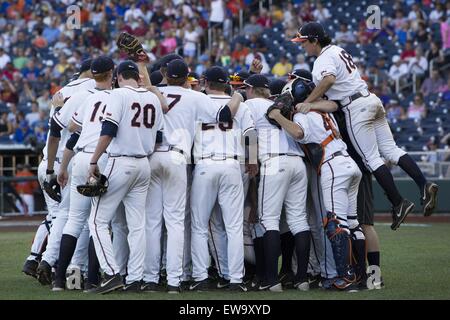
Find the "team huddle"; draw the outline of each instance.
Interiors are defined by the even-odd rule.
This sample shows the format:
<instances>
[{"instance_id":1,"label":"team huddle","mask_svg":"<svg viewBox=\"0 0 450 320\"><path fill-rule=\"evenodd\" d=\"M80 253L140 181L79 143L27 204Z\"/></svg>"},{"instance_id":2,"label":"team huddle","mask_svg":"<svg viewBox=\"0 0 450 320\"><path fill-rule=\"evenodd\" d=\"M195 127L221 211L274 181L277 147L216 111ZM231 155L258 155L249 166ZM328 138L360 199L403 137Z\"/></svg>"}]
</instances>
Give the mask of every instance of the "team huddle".
<instances>
[{"instance_id":1,"label":"team huddle","mask_svg":"<svg viewBox=\"0 0 450 320\"><path fill-rule=\"evenodd\" d=\"M170 293L219 289L242 292L253 290L279 292L291 288L302 291L319 286L324 289L348 291L381 288L384 284L379 276L373 279L367 271L380 264L366 254L366 247L373 247L373 208L371 204L371 178L375 177L392 203L392 229L396 230L415 206L400 195L385 162L396 163L411 176L419 187L425 216L430 215L436 206L438 186L428 181L408 154L396 146L385 118L383 106L378 97L369 92L350 56L343 49L331 44L321 25L313 22L303 26L293 42L300 42L308 54L317 56L312 72L298 69L290 75L288 81L268 79L260 74L261 62L255 59L249 70L230 77L221 66L210 67L202 77L202 83L193 77L181 55L169 54L160 59L154 72L148 74L146 54L136 39L126 34L119 37L118 46L129 54L131 58L115 66L111 58L103 56L83 61L77 78L65 86L53 97L50 130L38 174L48 208L48 215L37 231L23 271L54 290L81 289L89 293L166 291ZM279 255L283 263L279 271Z\"/></svg>"}]
</instances>

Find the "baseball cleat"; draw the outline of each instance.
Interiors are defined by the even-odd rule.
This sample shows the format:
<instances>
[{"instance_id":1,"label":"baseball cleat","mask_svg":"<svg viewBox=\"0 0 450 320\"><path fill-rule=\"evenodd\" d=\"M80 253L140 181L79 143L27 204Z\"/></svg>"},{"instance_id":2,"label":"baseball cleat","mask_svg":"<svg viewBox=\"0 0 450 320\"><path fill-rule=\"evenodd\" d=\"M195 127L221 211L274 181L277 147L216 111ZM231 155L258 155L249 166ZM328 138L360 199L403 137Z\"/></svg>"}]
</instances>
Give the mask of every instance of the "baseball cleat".
<instances>
[{"instance_id":1,"label":"baseball cleat","mask_svg":"<svg viewBox=\"0 0 450 320\"><path fill-rule=\"evenodd\" d=\"M280 274L278 279L281 283L284 289L285 288L293 288L294 284L294 280L295 276L293 272L291 271L287 271L289 272L282 273Z\"/></svg>"},{"instance_id":2,"label":"baseball cleat","mask_svg":"<svg viewBox=\"0 0 450 320\"><path fill-rule=\"evenodd\" d=\"M261 282L257 276L255 275L251 281L248 285L248 290L251 291L258 291L258 289L261 284Z\"/></svg>"},{"instance_id":3,"label":"baseball cleat","mask_svg":"<svg viewBox=\"0 0 450 320\"><path fill-rule=\"evenodd\" d=\"M26 260L22 270L23 273L32 277L37 278L37 268L39 263L37 261L33 260Z\"/></svg>"},{"instance_id":4,"label":"baseball cleat","mask_svg":"<svg viewBox=\"0 0 450 320\"><path fill-rule=\"evenodd\" d=\"M201 281L196 281L191 284L189 288L190 291L199 291L197 292L207 291L211 290L211 282L209 278L208 278Z\"/></svg>"},{"instance_id":5,"label":"baseball cleat","mask_svg":"<svg viewBox=\"0 0 450 320\"><path fill-rule=\"evenodd\" d=\"M228 291L239 292L247 292L248 290L248 288L242 283L230 283L227 289Z\"/></svg>"},{"instance_id":6,"label":"baseball cleat","mask_svg":"<svg viewBox=\"0 0 450 320\"><path fill-rule=\"evenodd\" d=\"M149 282L144 282L141 286L141 291L144 292L148 292L152 293L155 292L159 292L163 291L163 287L158 284L159 283Z\"/></svg>"},{"instance_id":7,"label":"baseball cleat","mask_svg":"<svg viewBox=\"0 0 450 320\"><path fill-rule=\"evenodd\" d=\"M308 274L308 280L310 289L314 289L319 288L319 284L321 280L321 275L319 274L314 276L310 274Z\"/></svg>"},{"instance_id":8,"label":"baseball cleat","mask_svg":"<svg viewBox=\"0 0 450 320\"><path fill-rule=\"evenodd\" d=\"M136 293L141 292L141 282L139 281L135 281L129 284L125 284L125 286L123 287L121 292L126 293Z\"/></svg>"},{"instance_id":9,"label":"baseball cleat","mask_svg":"<svg viewBox=\"0 0 450 320\"><path fill-rule=\"evenodd\" d=\"M221 289L228 288L230 284L230 281L225 279L221 277L219 277L216 287L217 289Z\"/></svg>"},{"instance_id":10,"label":"baseball cleat","mask_svg":"<svg viewBox=\"0 0 450 320\"><path fill-rule=\"evenodd\" d=\"M279 292L283 292L282 284L279 282L271 285L269 284L262 284L258 287L258 291L264 291Z\"/></svg>"},{"instance_id":11,"label":"baseball cleat","mask_svg":"<svg viewBox=\"0 0 450 320\"><path fill-rule=\"evenodd\" d=\"M97 288L91 291L93 293L101 294L105 294L124 287L122 276L119 274L113 275L109 275L105 274L105 278Z\"/></svg>"},{"instance_id":12,"label":"baseball cleat","mask_svg":"<svg viewBox=\"0 0 450 320\"><path fill-rule=\"evenodd\" d=\"M308 281L303 281L305 282L300 282L296 283L293 285L295 289L299 290L300 291L309 291L310 288L309 283Z\"/></svg>"},{"instance_id":13,"label":"baseball cleat","mask_svg":"<svg viewBox=\"0 0 450 320\"><path fill-rule=\"evenodd\" d=\"M39 264L37 268L37 278L39 282L43 285L51 285L52 281L52 269L50 265L44 260L42 260Z\"/></svg>"},{"instance_id":14,"label":"baseball cleat","mask_svg":"<svg viewBox=\"0 0 450 320\"><path fill-rule=\"evenodd\" d=\"M64 291L65 289L65 281L61 280L55 279L52 284L52 291L55 292Z\"/></svg>"},{"instance_id":15,"label":"baseball cleat","mask_svg":"<svg viewBox=\"0 0 450 320\"><path fill-rule=\"evenodd\" d=\"M423 206L423 210L424 216L430 216L433 212L436 206L437 202L438 185L434 183L430 182L427 182L425 186L423 192L422 199L421 197L421 202Z\"/></svg>"},{"instance_id":16,"label":"baseball cleat","mask_svg":"<svg viewBox=\"0 0 450 320\"><path fill-rule=\"evenodd\" d=\"M393 221L391 228L392 230L396 230L405 219L408 214L412 211L414 207L414 203L406 199L403 199L401 203L397 207L393 207L392 215Z\"/></svg>"},{"instance_id":17,"label":"baseball cleat","mask_svg":"<svg viewBox=\"0 0 450 320\"><path fill-rule=\"evenodd\" d=\"M97 284L93 284L87 281L84 283L84 287L83 292L86 293L90 293L99 286L95 285Z\"/></svg>"}]
</instances>

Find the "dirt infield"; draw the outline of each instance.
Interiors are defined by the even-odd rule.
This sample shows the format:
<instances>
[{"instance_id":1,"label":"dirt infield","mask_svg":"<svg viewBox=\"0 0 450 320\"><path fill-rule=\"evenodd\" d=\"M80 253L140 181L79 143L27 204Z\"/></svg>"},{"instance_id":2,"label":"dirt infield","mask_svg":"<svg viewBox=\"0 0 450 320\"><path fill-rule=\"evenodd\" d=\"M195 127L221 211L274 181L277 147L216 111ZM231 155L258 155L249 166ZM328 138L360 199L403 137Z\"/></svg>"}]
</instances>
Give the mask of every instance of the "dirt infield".
<instances>
[{"instance_id":1,"label":"dirt infield","mask_svg":"<svg viewBox=\"0 0 450 320\"><path fill-rule=\"evenodd\" d=\"M0 219L0 232L34 231L45 218L45 214L38 214L40 215L26 216L2 216ZM427 224L434 223L450 223L450 214L436 214L429 217L424 217L421 215L416 214L412 214L407 217L406 222L407 223ZM375 214L375 223L388 223L392 222L390 214Z\"/></svg>"}]
</instances>

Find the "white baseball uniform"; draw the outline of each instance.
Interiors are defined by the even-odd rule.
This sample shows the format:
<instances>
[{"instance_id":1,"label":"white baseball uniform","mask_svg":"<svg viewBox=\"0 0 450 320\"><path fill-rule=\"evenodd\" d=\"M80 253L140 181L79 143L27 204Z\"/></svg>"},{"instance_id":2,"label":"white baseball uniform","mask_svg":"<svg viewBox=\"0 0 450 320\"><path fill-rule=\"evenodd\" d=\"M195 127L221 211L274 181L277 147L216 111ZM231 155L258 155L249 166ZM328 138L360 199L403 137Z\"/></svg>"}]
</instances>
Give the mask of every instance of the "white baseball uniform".
<instances>
[{"instance_id":1,"label":"white baseball uniform","mask_svg":"<svg viewBox=\"0 0 450 320\"><path fill-rule=\"evenodd\" d=\"M295 114L293 121L301 127L305 136L297 141L302 144L313 143L322 144L324 151L324 160L320 170L320 181L325 209L329 212L334 213L339 221L340 227L345 229L349 234L349 228L352 229L358 226L357 215L357 196L361 173L357 165L347 153L347 147L344 141L336 134L338 130L332 114L321 113L317 112L310 112L306 114L299 113ZM326 218L324 211L322 219Z\"/></svg>"},{"instance_id":2,"label":"white baseball uniform","mask_svg":"<svg viewBox=\"0 0 450 320\"><path fill-rule=\"evenodd\" d=\"M126 278L127 284L137 281L141 281L143 277L144 257L146 249L145 245L145 203L150 181L150 166L148 158L153 153L157 131L162 128L162 112L160 103L157 97L145 89L126 86L113 90L107 104L103 121L108 121L118 126L117 133L108 147L109 158L104 173L109 181L108 191L100 197L94 198L89 221L89 228L94 240L95 248L101 268L110 276L120 273L108 228L115 215L121 201L124 205L128 231L128 240L130 251L127 268L128 274Z\"/></svg>"},{"instance_id":3,"label":"white baseball uniform","mask_svg":"<svg viewBox=\"0 0 450 320\"><path fill-rule=\"evenodd\" d=\"M244 201L245 197L242 178L243 173L239 161L245 159L245 154L243 146L243 136L250 130L254 129L254 123L249 109L245 104L241 104L232 122L226 123L202 123L196 133L194 145L194 158L197 159L191 194L192 224L192 246L193 276L196 281L202 281L208 277L209 258L208 243L208 229L217 237L218 243L213 242L213 249L218 256L218 268L220 273L232 283L241 283L244 270L243 218ZM224 95L210 95L219 108L227 103L232 98ZM220 208L220 212L216 208L212 224L208 225L216 200ZM220 231L220 225L225 225L225 233Z\"/></svg>"},{"instance_id":4,"label":"white baseball uniform","mask_svg":"<svg viewBox=\"0 0 450 320\"><path fill-rule=\"evenodd\" d=\"M56 157L55 166L62 158L66 143L71 134L66 128L70 120L73 113L78 105L77 103L87 94L87 90L95 87L95 80L84 78L75 80L71 82L59 91L63 95L65 102L64 106L58 111L53 114L53 118L63 130L61 132L61 136ZM42 258L53 267L58 257L61 238L63 229L67 220L70 201L70 188L65 188L60 191L62 199L52 219L52 226L50 234L48 238L47 246ZM76 261L85 261L87 254L76 249L74 256L72 259L73 264L80 264ZM77 247L85 248L85 244L80 241ZM70 177L71 167L70 163L68 167ZM44 159L46 159L46 149L45 147ZM83 239L88 238L84 235ZM75 97L74 100L70 98ZM58 173L55 169L56 175Z\"/></svg>"},{"instance_id":5,"label":"white baseball uniform","mask_svg":"<svg viewBox=\"0 0 450 320\"><path fill-rule=\"evenodd\" d=\"M103 113L105 109L110 95L110 91L106 90L91 89L86 92L90 92L83 101L79 101L77 110L72 114L72 121L82 128L78 141L74 150L77 152L72 161L72 168L70 188L70 207L68 215L68 220L63 230L63 234L68 234L76 238L78 238L83 228L87 222L91 210L91 198L81 195L77 190L78 185L85 184L88 180L88 171L90 160L97 144L101 130ZM105 154L97 161L100 171L104 170L107 160L107 155Z\"/></svg>"},{"instance_id":6,"label":"white baseball uniform","mask_svg":"<svg viewBox=\"0 0 450 320\"><path fill-rule=\"evenodd\" d=\"M158 88L168 100L170 109L164 116L163 142L158 146L150 161L152 173L146 208L146 244L153 250L147 250L144 277L144 281L158 283L161 260L161 252L159 244L161 240L161 233L163 221L167 230L167 257L166 261L167 281L169 286L179 286L183 271L183 259L185 232L185 221L187 197L187 164L190 157L197 121L208 123L216 121L219 109L209 97L199 92L177 86L167 86Z\"/></svg>"},{"instance_id":7,"label":"white baseball uniform","mask_svg":"<svg viewBox=\"0 0 450 320\"><path fill-rule=\"evenodd\" d=\"M246 100L246 103L252 112L258 134L258 158L261 163L260 174L261 176L258 191L258 209L259 221L265 231L272 230L280 231L280 217L283 204L285 208L286 218L287 223L291 232L295 236L297 233L309 230L306 211L307 181L307 177L305 165L302 158L304 156L303 152L298 145L284 130L280 130L276 127L268 122L265 116L267 109L274 103L271 100L260 98Z\"/></svg>"},{"instance_id":8,"label":"white baseball uniform","mask_svg":"<svg viewBox=\"0 0 450 320\"><path fill-rule=\"evenodd\" d=\"M399 148L395 142L385 116L385 110L380 99L375 95L368 91L366 82L362 80L358 70L351 57L344 49L334 45L329 45L324 47L314 63L313 72L313 80L316 85L327 75L334 75L336 80L329 90L325 94L329 100L339 101L345 114L346 122L350 138L356 150L360 155L367 168L372 172L385 163L381 157L396 164L401 156L403 156L406 152ZM359 92L362 96L352 101L350 97Z\"/></svg>"}]
</instances>

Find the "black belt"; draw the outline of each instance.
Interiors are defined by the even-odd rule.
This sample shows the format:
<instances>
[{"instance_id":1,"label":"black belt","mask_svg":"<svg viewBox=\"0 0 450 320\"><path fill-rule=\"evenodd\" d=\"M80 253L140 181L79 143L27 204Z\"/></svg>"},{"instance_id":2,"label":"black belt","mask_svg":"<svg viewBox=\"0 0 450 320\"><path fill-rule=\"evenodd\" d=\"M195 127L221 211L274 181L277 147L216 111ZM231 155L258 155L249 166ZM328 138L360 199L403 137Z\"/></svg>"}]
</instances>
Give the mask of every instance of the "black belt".
<instances>
[{"instance_id":1,"label":"black belt","mask_svg":"<svg viewBox=\"0 0 450 320\"><path fill-rule=\"evenodd\" d=\"M146 158L150 156L148 155L110 155L108 156L112 158L123 157L135 158L137 159Z\"/></svg>"},{"instance_id":2,"label":"black belt","mask_svg":"<svg viewBox=\"0 0 450 320\"><path fill-rule=\"evenodd\" d=\"M223 161L227 159L232 159L237 160L239 159L238 155L232 155L234 156L228 155L224 155L220 156L214 155L211 155L207 156L203 156L199 160L210 159L214 161Z\"/></svg>"},{"instance_id":3,"label":"black belt","mask_svg":"<svg viewBox=\"0 0 450 320\"><path fill-rule=\"evenodd\" d=\"M272 154L268 154L269 159L270 158L282 156L297 156L301 157L301 155L286 153L270 153Z\"/></svg>"},{"instance_id":4,"label":"black belt","mask_svg":"<svg viewBox=\"0 0 450 320\"><path fill-rule=\"evenodd\" d=\"M335 158L335 157L342 156L347 157L350 155L345 154L341 151L336 151L338 152L333 153L329 159L323 162L324 163L325 163Z\"/></svg>"},{"instance_id":5,"label":"black belt","mask_svg":"<svg viewBox=\"0 0 450 320\"><path fill-rule=\"evenodd\" d=\"M347 104L343 105L339 102L339 105L341 108L346 106L350 104L354 101L362 97L368 97L370 95L370 91L366 90L368 91L368 95L364 95L360 92L358 92L349 97L348 97L350 101ZM343 98L341 101L344 100Z\"/></svg>"},{"instance_id":6,"label":"black belt","mask_svg":"<svg viewBox=\"0 0 450 320\"><path fill-rule=\"evenodd\" d=\"M169 151L174 151L178 152L183 155L186 153L181 149L174 146L169 146Z\"/></svg>"},{"instance_id":7,"label":"black belt","mask_svg":"<svg viewBox=\"0 0 450 320\"><path fill-rule=\"evenodd\" d=\"M90 154L94 154L95 153L95 149L94 151L87 151L85 147L81 148L77 148L77 152L82 152ZM107 153L106 151L102 153Z\"/></svg>"}]
</instances>

